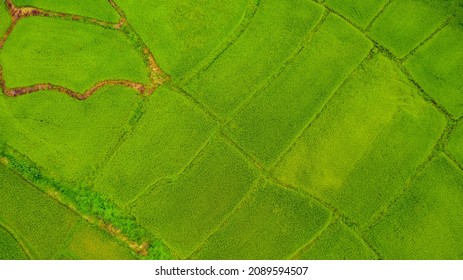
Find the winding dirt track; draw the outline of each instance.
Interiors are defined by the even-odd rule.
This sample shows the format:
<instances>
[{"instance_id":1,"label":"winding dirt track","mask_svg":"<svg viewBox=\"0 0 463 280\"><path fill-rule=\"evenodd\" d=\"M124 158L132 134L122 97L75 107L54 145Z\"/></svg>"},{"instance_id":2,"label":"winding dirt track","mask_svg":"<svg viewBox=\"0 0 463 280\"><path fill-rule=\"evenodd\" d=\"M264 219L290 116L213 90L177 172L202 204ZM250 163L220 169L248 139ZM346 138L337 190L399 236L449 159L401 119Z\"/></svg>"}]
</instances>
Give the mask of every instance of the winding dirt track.
<instances>
[{"instance_id":1,"label":"winding dirt track","mask_svg":"<svg viewBox=\"0 0 463 280\"><path fill-rule=\"evenodd\" d=\"M0 87L4 94L11 97L19 96L45 90L50 90L60 92L79 100L85 100L91 96L103 87L116 85L131 88L143 95L149 95L153 93L156 88L170 79L168 75L162 71L150 50L139 36L128 23L125 16L116 5L114 1L108 1L121 17L120 21L116 23L107 22L87 17L63 13L44 10L33 7L18 7L10 0L5 0L5 2L11 18L11 23L7 30L0 40L0 51L14 29L18 21L24 18L36 16L59 18L66 20L84 22L97 25L102 27L122 31L130 40L132 37L128 35L136 35L136 42L142 46L142 55L145 62L150 79L150 84L144 84L128 80L105 80L97 83L83 93L78 92L60 85L56 85L49 83L42 83L23 87L9 88L6 86L6 82L4 78L3 68L0 64Z\"/></svg>"}]
</instances>

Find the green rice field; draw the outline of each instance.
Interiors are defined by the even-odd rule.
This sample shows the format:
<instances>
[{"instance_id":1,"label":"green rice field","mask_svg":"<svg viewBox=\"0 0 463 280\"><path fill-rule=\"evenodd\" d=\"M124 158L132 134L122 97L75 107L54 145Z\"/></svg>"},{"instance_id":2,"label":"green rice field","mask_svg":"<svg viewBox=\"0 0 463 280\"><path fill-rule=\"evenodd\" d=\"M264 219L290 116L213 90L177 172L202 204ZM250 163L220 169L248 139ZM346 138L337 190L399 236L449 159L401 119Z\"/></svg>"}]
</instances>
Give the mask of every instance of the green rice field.
<instances>
[{"instance_id":1,"label":"green rice field","mask_svg":"<svg viewBox=\"0 0 463 280\"><path fill-rule=\"evenodd\" d=\"M150 0L5 0L0 5L0 260L108 260L157 259L314 260L436 260L463 260L463 0Z\"/></svg>"}]
</instances>

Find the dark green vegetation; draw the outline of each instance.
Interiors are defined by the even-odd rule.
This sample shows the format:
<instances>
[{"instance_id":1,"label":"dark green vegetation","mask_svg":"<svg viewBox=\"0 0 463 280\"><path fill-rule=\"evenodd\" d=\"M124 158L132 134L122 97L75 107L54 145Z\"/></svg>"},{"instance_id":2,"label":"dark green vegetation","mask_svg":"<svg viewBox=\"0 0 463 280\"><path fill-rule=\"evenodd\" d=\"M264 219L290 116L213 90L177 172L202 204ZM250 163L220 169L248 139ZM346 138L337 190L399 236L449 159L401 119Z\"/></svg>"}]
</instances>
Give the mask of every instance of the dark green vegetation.
<instances>
[{"instance_id":1,"label":"dark green vegetation","mask_svg":"<svg viewBox=\"0 0 463 280\"><path fill-rule=\"evenodd\" d=\"M99 0L73 1L7 0L0 4L0 259L463 259L463 78L463 3L459 0L354 0L303 0L173 1Z\"/></svg>"}]
</instances>

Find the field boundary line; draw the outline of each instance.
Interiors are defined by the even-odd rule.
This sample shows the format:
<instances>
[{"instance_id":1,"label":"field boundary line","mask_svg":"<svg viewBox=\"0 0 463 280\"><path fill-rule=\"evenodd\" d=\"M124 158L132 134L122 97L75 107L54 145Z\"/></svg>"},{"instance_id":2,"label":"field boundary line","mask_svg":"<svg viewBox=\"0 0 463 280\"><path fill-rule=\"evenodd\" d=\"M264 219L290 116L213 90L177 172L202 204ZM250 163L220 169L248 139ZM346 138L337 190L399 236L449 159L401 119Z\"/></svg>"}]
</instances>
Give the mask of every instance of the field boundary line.
<instances>
[{"instance_id":1,"label":"field boundary line","mask_svg":"<svg viewBox=\"0 0 463 280\"><path fill-rule=\"evenodd\" d=\"M142 95L151 95L154 91L158 87L170 79L168 75L162 71L151 52L140 36L127 21L124 14L112 0L108 0L121 18L119 22L114 24L90 18L65 13L53 12L32 7L18 7L10 0L5 0L6 5L11 17L11 24L0 40L0 49L2 49L6 41L14 29L18 21L24 18L35 16L66 19L72 21L90 23L94 25L119 31L132 43L134 49L138 51L144 62L150 82L148 85L128 80L106 80L98 82L84 92L80 93L66 87L49 83L42 83L29 86L13 88L7 88L3 73L3 67L0 66L0 87L7 96L14 97L39 91L46 90L51 90L63 93L73 98L80 100L86 99L103 87L107 85L117 85L132 88Z\"/></svg>"},{"instance_id":2,"label":"field boundary line","mask_svg":"<svg viewBox=\"0 0 463 280\"><path fill-rule=\"evenodd\" d=\"M162 239L145 233L140 238L140 243L131 239L123 232L118 228L114 227L112 221L106 220L102 217L98 217L91 214L86 214L80 210L77 209L77 201L70 196L64 193L60 187L63 182L55 180L47 174L41 173L40 183L35 182L33 177L29 179L18 171L16 168L12 167L8 164L4 164L7 168L16 174L29 185L45 195L63 207L71 211L76 217L84 220L102 230L106 232L112 237L123 243L129 249L141 257L147 256L149 252L147 246L157 242L169 250L170 253L174 252ZM20 161L17 157L21 157L29 164L36 165L33 161L7 144L5 146L11 151L0 153L0 156L6 156L8 161L8 157ZM122 214L119 219L128 219L133 216L127 215L124 211L120 211ZM150 233L141 226L137 224L138 229ZM117 209L115 210L122 210L119 206L116 205ZM72 189L63 188L64 190L73 191ZM55 182L57 184L49 183L51 182Z\"/></svg>"},{"instance_id":3,"label":"field boundary line","mask_svg":"<svg viewBox=\"0 0 463 280\"><path fill-rule=\"evenodd\" d=\"M314 37L331 12L325 9L320 18L314 26L306 32L306 33L295 47L291 53L283 62L280 66L276 67L276 71L258 85L257 88L242 101L239 104L229 115L227 118L227 121L224 127L230 123L230 122L259 96L261 95L263 91L271 85L278 77L282 75L285 71L312 41Z\"/></svg>"},{"instance_id":4,"label":"field boundary line","mask_svg":"<svg viewBox=\"0 0 463 280\"><path fill-rule=\"evenodd\" d=\"M448 136L448 125L443 131L431 150L427 157L417 166L412 174L406 181L403 187L396 191L392 196L392 198L387 201L380 207L373 214L368 222L367 222L360 228L361 232L365 232L369 230L378 224L384 217L388 213L391 208L395 206L398 201L411 189L413 184L423 173L425 169L442 151L441 149L445 140Z\"/></svg>"},{"instance_id":5,"label":"field boundary line","mask_svg":"<svg viewBox=\"0 0 463 280\"><path fill-rule=\"evenodd\" d=\"M149 184L144 188L133 198L127 202L121 207L125 208L129 208L135 205L142 196L150 194L156 187L163 182L174 182L180 177L188 170L192 168L192 167L199 158L205 154L206 150L210 146L217 134L217 128L211 134L198 149L194 155L190 159L180 170L171 175L161 177L155 180L153 183Z\"/></svg>"},{"instance_id":6,"label":"field boundary line","mask_svg":"<svg viewBox=\"0 0 463 280\"><path fill-rule=\"evenodd\" d=\"M3 228L7 233L11 235L21 248L22 251L28 256L30 260L33 260L38 258L37 254L25 240L10 227L8 225L0 216L0 228ZM21 178L22 180L22 175Z\"/></svg>"},{"instance_id":7,"label":"field boundary line","mask_svg":"<svg viewBox=\"0 0 463 280\"><path fill-rule=\"evenodd\" d=\"M219 124L223 123L223 120L215 113L206 106L204 105L186 91L172 82L169 82L164 85L181 96L198 107L204 114L212 120Z\"/></svg>"},{"instance_id":8,"label":"field boundary line","mask_svg":"<svg viewBox=\"0 0 463 280\"><path fill-rule=\"evenodd\" d=\"M182 77L178 83L178 87L183 87L194 78L198 76L202 73L206 71L214 64L216 60L220 58L228 49L230 47L244 34L253 20L260 6L260 2L263 0L248 0L247 8L245 10L242 18L235 29L228 36L223 42L221 42L217 48L205 58L189 72L188 72Z\"/></svg>"},{"instance_id":9,"label":"field boundary line","mask_svg":"<svg viewBox=\"0 0 463 280\"><path fill-rule=\"evenodd\" d=\"M384 12L387 8L394 0L388 0L383 6L379 12L375 15L374 15L372 19L365 28L365 32L369 32L371 29L373 25L376 21Z\"/></svg>"},{"instance_id":10,"label":"field boundary line","mask_svg":"<svg viewBox=\"0 0 463 280\"><path fill-rule=\"evenodd\" d=\"M296 144L298 140L302 138L306 130L308 130L312 125L328 107L336 95L336 94L346 83L350 81L353 75L369 60L374 56L375 48L372 48L364 58L360 62L350 73L346 75L345 79L332 91L330 95L326 97L324 102L320 105L318 110L312 117L308 119L306 123L303 127L295 136L289 143L287 147L281 152L274 162L274 163L269 166L269 169L273 169L280 164L284 157L293 149Z\"/></svg>"},{"instance_id":11,"label":"field boundary line","mask_svg":"<svg viewBox=\"0 0 463 280\"><path fill-rule=\"evenodd\" d=\"M204 238L203 242L202 242L184 259L190 259L204 248L206 244L210 241L211 237L215 235L227 225L236 213L238 211L243 207L245 202L249 199L253 193L257 192L260 188L265 182L265 178L258 176L255 180L250 186L249 189L242 197L231 211L224 216L220 224L213 229L208 236Z\"/></svg>"},{"instance_id":12,"label":"field boundary line","mask_svg":"<svg viewBox=\"0 0 463 280\"><path fill-rule=\"evenodd\" d=\"M319 232L312 238L305 243L299 248L291 254L289 256L287 259L294 260L298 260L298 256L299 257L304 253L308 251L327 231L333 227L337 219L333 213L330 213L330 218L327 222L323 228L321 228Z\"/></svg>"},{"instance_id":13,"label":"field boundary line","mask_svg":"<svg viewBox=\"0 0 463 280\"><path fill-rule=\"evenodd\" d=\"M439 33L446 27L447 27L456 16L456 14L454 14L450 16L442 23L441 23L439 27L435 30L421 42L413 49L399 60L401 61L399 62L403 63L405 62L411 57L421 48L425 45Z\"/></svg>"}]
</instances>

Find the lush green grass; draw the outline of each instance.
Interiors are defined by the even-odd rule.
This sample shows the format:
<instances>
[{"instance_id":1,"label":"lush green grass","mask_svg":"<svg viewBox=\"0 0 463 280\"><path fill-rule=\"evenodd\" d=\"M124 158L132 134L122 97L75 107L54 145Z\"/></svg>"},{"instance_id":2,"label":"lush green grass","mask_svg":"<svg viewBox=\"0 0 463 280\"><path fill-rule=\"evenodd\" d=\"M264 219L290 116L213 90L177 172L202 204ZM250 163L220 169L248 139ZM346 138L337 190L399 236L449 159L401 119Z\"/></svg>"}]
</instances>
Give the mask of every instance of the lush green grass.
<instances>
[{"instance_id":1,"label":"lush green grass","mask_svg":"<svg viewBox=\"0 0 463 280\"><path fill-rule=\"evenodd\" d=\"M268 80L269 76L276 72L277 68L283 65L287 59L295 50L297 45L321 17L322 9L309 1L280 0L280 1L262 0L255 17L240 38L215 60L213 64L195 78L185 88L200 101L215 112L222 116L226 116L257 89Z\"/></svg>"},{"instance_id":2,"label":"lush green grass","mask_svg":"<svg viewBox=\"0 0 463 280\"><path fill-rule=\"evenodd\" d=\"M379 17L374 23L370 32L372 37L389 49L396 55L400 57L404 56L420 44L425 39L435 31L445 20L448 15L430 5L423 4L423 2L418 0L402 0L400 1L393 1Z\"/></svg>"},{"instance_id":3,"label":"lush green grass","mask_svg":"<svg viewBox=\"0 0 463 280\"><path fill-rule=\"evenodd\" d=\"M394 64L381 55L376 55L354 74L350 80L340 88L335 97L321 115L307 129L275 170L275 174L288 183L312 194L338 208L354 222L360 224L365 224L380 206L389 200L397 191L403 187L409 177L413 175L417 166L427 157L442 131L445 124L444 118L431 106L424 102Z\"/></svg>"},{"instance_id":4,"label":"lush green grass","mask_svg":"<svg viewBox=\"0 0 463 280\"><path fill-rule=\"evenodd\" d=\"M463 196L462 190L463 182L463 173L444 156L441 155L429 163L421 175L415 180L406 194L397 201L380 222L369 231L369 237L377 248L389 259L463 259L463 226L462 222Z\"/></svg>"},{"instance_id":5,"label":"lush green grass","mask_svg":"<svg viewBox=\"0 0 463 280\"><path fill-rule=\"evenodd\" d=\"M342 0L326 0L325 3L328 6L341 14L348 17L351 21L358 25L362 27L366 27L374 18L378 14L388 1L389 0L352 0L348 1Z\"/></svg>"},{"instance_id":6,"label":"lush green grass","mask_svg":"<svg viewBox=\"0 0 463 280\"><path fill-rule=\"evenodd\" d=\"M462 18L454 21L439 33L428 43L418 50L416 54L407 62L406 66L410 71L412 75L428 94L432 96L436 101L452 114L456 116L463 116L463 97L462 93L463 85L463 79L460 77L463 70L463 35Z\"/></svg>"},{"instance_id":7,"label":"lush green grass","mask_svg":"<svg viewBox=\"0 0 463 280\"><path fill-rule=\"evenodd\" d=\"M65 259L104 260L124 260L135 259L135 255L129 248L113 239L109 234L94 226L84 222L82 222L77 228L67 243L63 252L60 253L61 258Z\"/></svg>"},{"instance_id":8,"label":"lush green grass","mask_svg":"<svg viewBox=\"0 0 463 280\"><path fill-rule=\"evenodd\" d=\"M27 244L34 258L43 259L53 258L56 252L61 246L64 240L78 220L77 216L69 210L43 193L39 191L33 186L29 184L20 177L7 169L3 164L0 164L0 215L5 224L14 231L16 235Z\"/></svg>"},{"instance_id":9,"label":"lush green grass","mask_svg":"<svg viewBox=\"0 0 463 280\"><path fill-rule=\"evenodd\" d=\"M136 91L123 87L104 87L85 102L77 100L58 92L43 92L12 98L0 96L0 103L3 103L9 115L8 132L0 135L0 141L4 141L21 152L25 153L48 173L54 176L73 181L90 181L92 173L96 171L127 128L129 120L138 104L142 99ZM27 137L21 137L21 131L25 131ZM3 117L7 117L6 113Z\"/></svg>"},{"instance_id":10,"label":"lush green grass","mask_svg":"<svg viewBox=\"0 0 463 280\"><path fill-rule=\"evenodd\" d=\"M124 10L129 22L137 31L153 52L159 65L175 79L179 79L209 57L238 26L244 16L244 12L248 5L254 2L246 0L222 1L196 0L197 1L183 0L170 1L160 0L149 1L129 0L116 0L120 7Z\"/></svg>"},{"instance_id":11,"label":"lush green grass","mask_svg":"<svg viewBox=\"0 0 463 280\"><path fill-rule=\"evenodd\" d=\"M13 0L14 3L19 6L27 6L36 7L47 10L89 17L111 22L116 22L119 20L119 16L117 13L109 3L108 1L82 0L77 1L73 0L61 0L57 1L41 0Z\"/></svg>"},{"instance_id":12,"label":"lush green grass","mask_svg":"<svg viewBox=\"0 0 463 280\"><path fill-rule=\"evenodd\" d=\"M128 79L138 82L148 82L148 73L141 54L122 32L103 28L95 25L74 21L67 21L55 18L39 17L30 17L19 21L0 53L0 61L3 67L6 85L10 87L28 86L40 83L50 83L63 86L82 93L97 83L105 80Z\"/></svg>"},{"instance_id":13,"label":"lush green grass","mask_svg":"<svg viewBox=\"0 0 463 280\"><path fill-rule=\"evenodd\" d=\"M28 259L27 255L24 251L21 246L11 233L4 228L5 227L0 226L0 260L21 260Z\"/></svg>"},{"instance_id":14,"label":"lush green grass","mask_svg":"<svg viewBox=\"0 0 463 280\"><path fill-rule=\"evenodd\" d=\"M319 259L328 260L354 260L377 259L378 257L372 249L356 234L348 227L338 220L336 220L333 224L322 233L319 237L308 244L308 248L300 255L296 257L297 259L308 260L315 260Z\"/></svg>"},{"instance_id":15,"label":"lush green grass","mask_svg":"<svg viewBox=\"0 0 463 280\"><path fill-rule=\"evenodd\" d=\"M326 20L308 45L285 70L282 74L263 90L255 100L235 117L229 125L232 135L243 148L267 166L272 164L276 159L287 147L304 126L320 109L325 101L367 54L372 46L362 35L338 17L330 15ZM330 48L324 48L329 44Z\"/></svg>"},{"instance_id":16,"label":"lush green grass","mask_svg":"<svg viewBox=\"0 0 463 280\"><path fill-rule=\"evenodd\" d=\"M244 201L229 220L223 224L221 228L209 238L207 242L192 258L199 259L283 259L288 258L321 230L329 220L330 216L329 212L323 208L317 203L294 192L272 184L263 184Z\"/></svg>"},{"instance_id":17,"label":"lush green grass","mask_svg":"<svg viewBox=\"0 0 463 280\"><path fill-rule=\"evenodd\" d=\"M224 219L246 194L257 177L257 171L245 161L239 153L223 141L217 140L207 146L205 150L179 178L155 186L149 194L143 195L135 207L134 213L142 225L156 233L182 258L188 257L207 237L210 233L222 223Z\"/></svg>"},{"instance_id":18,"label":"lush green grass","mask_svg":"<svg viewBox=\"0 0 463 280\"><path fill-rule=\"evenodd\" d=\"M5 3L0 3L0 38L6 32L9 27L11 23L11 19L10 15L8 11Z\"/></svg>"},{"instance_id":19,"label":"lush green grass","mask_svg":"<svg viewBox=\"0 0 463 280\"><path fill-rule=\"evenodd\" d=\"M162 177L171 176L180 171L192 158L209 137L214 126L212 122L197 107L177 93L166 87L162 87L156 91L147 104L143 115L130 138L125 142L107 164L95 184L96 189L108 195L117 203L124 203L135 197L139 192Z\"/></svg>"}]
</instances>

